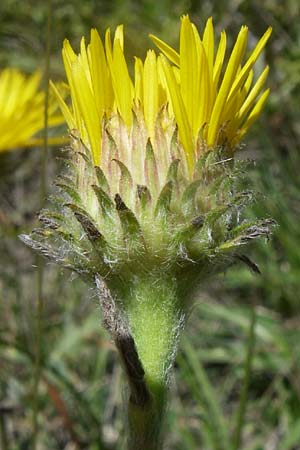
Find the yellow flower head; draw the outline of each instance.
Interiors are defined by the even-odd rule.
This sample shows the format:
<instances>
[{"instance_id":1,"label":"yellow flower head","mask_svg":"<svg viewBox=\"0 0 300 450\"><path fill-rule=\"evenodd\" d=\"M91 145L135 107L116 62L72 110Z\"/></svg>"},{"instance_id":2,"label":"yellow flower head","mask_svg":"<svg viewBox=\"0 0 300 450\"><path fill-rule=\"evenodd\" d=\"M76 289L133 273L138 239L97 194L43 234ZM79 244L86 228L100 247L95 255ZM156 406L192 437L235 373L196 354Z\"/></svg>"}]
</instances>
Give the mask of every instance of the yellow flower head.
<instances>
[{"instance_id":1,"label":"yellow flower head","mask_svg":"<svg viewBox=\"0 0 300 450\"><path fill-rule=\"evenodd\" d=\"M145 165L147 142L151 144L156 160L158 177L165 172L171 161L178 157L182 162L183 170L190 179L193 175L195 162L203 152L221 146L233 149L260 113L270 90L262 91L268 72L268 66L253 83L253 68L271 33L271 27L267 30L245 61L248 27L242 26L226 65L225 61L226 35L223 30L215 52L215 39L212 18L208 19L202 38L188 16L183 16L181 20L180 43L179 53L155 36L150 37L162 53L158 57L153 50L148 50L144 63L140 58L135 58L134 81L130 77L124 54L123 26L118 26L112 41L109 28L106 32L104 45L96 29L92 31L88 47L82 37L79 55L75 54L67 39L63 46L63 58L71 94L72 106L68 107L54 87L70 130L76 129L85 145L91 150L94 162L111 175L111 160L115 158L123 162L132 174L136 183L145 184ZM178 129L179 143L176 149L172 148L173 138ZM107 141L114 143L115 151L107 150Z\"/></svg>"},{"instance_id":2,"label":"yellow flower head","mask_svg":"<svg viewBox=\"0 0 300 450\"><path fill-rule=\"evenodd\" d=\"M104 44L96 30L92 30L89 45L82 37L79 54L75 53L66 39L63 46L63 58L71 96L71 105L65 102L57 88L53 87L71 132L71 162L67 164L66 173L56 181L58 195L52 197L52 209L43 210L39 216L42 226L29 236L21 236L24 242L49 259L79 274L85 280L96 284L99 291L105 324L120 349L126 349L121 342L130 330L145 379L154 393L166 382L174 358L178 335L184 323L186 314L202 283L208 277L226 270L231 264L243 262L258 273L259 268L244 254L244 245L256 238L270 235L272 220L246 221L241 213L252 199L252 193L241 183L246 163L230 157L236 145L260 112L268 94L263 88L268 68L252 83L254 65L272 32L269 28L244 62L247 43L247 27L242 27L227 63L225 63L226 35L222 32L216 51L212 20L208 19L202 38L188 17L184 15L181 24L179 53L157 38L151 37L162 53L158 57L153 49L147 52L145 60L135 58L134 79L130 76L124 53L123 26L118 26L113 38L107 29ZM124 315L124 326L117 322ZM123 358L131 365L133 361Z\"/></svg>"},{"instance_id":3,"label":"yellow flower head","mask_svg":"<svg viewBox=\"0 0 300 450\"><path fill-rule=\"evenodd\" d=\"M26 76L17 69L7 68L0 73L0 152L7 151L19 147L38 145L41 143L41 139L34 138L35 135L44 128L44 92L39 90L41 75L38 71L30 76ZM63 117L58 110L57 100L52 95L49 104L49 128L63 123ZM52 138L49 142L56 143L62 143L62 138Z\"/></svg>"}]
</instances>

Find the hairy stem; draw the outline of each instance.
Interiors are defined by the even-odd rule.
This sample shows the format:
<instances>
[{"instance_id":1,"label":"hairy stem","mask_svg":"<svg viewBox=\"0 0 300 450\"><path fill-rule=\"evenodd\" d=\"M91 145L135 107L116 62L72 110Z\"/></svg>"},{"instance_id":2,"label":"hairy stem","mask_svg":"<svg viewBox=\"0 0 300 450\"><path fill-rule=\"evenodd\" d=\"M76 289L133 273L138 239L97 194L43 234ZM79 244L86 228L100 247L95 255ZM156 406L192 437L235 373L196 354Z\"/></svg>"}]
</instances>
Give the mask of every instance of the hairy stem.
<instances>
[{"instance_id":1,"label":"hairy stem","mask_svg":"<svg viewBox=\"0 0 300 450\"><path fill-rule=\"evenodd\" d=\"M161 398L152 396L144 406L134 404L130 398L128 402L128 433L127 446L128 450L161 450L163 445L163 431L165 407L165 403L166 391L163 392L164 402Z\"/></svg>"},{"instance_id":2,"label":"hairy stem","mask_svg":"<svg viewBox=\"0 0 300 450\"><path fill-rule=\"evenodd\" d=\"M148 273L147 276L137 277L126 285L125 289L122 289L122 303L125 311L118 311L118 301L111 294L101 279L96 277L96 281L103 315L103 323L112 336L120 355L129 386L129 396L126 407L127 411L128 438L127 443L128 450L161 450L163 443L163 434L164 414L166 409L169 374L174 361L179 333L182 326L184 317L177 294L177 286L174 280L156 273Z\"/></svg>"}]
</instances>

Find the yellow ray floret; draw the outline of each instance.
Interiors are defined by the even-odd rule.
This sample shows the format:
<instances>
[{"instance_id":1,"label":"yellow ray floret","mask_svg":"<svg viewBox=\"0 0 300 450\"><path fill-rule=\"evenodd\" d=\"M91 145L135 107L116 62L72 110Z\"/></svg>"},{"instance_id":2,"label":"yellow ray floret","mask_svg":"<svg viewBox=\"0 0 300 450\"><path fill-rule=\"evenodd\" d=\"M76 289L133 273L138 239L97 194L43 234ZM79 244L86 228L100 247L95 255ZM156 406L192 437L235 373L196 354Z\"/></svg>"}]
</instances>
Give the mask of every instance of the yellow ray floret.
<instances>
[{"instance_id":1,"label":"yellow ray floret","mask_svg":"<svg viewBox=\"0 0 300 450\"><path fill-rule=\"evenodd\" d=\"M169 93L169 97L173 107L174 113L178 126L180 138L184 148L187 154L188 165L191 171L193 166L194 158L194 144L191 131L191 128L185 106L181 95L180 94L180 88L177 83L176 78L173 71L171 67L168 63L164 56L161 56L161 61L164 72L167 85Z\"/></svg>"},{"instance_id":2,"label":"yellow ray floret","mask_svg":"<svg viewBox=\"0 0 300 450\"><path fill-rule=\"evenodd\" d=\"M149 50L146 57L144 65L143 78L144 94L143 98L144 110L145 121L149 131L150 136L154 138L154 129L156 117L158 109L158 94L159 96L158 87L158 78L156 56L153 50Z\"/></svg>"},{"instance_id":3,"label":"yellow ray floret","mask_svg":"<svg viewBox=\"0 0 300 450\"><path fill-rule=\"evenodd\" d=\"M44 105L45 103L44 92L39 90L41 75L39 70L30 76L26 76L17 69L7 68L0 73L0 152L8 151L20 147L25 147L37 145L41 144L41 139L36 138L35 135L44 128ZM63 117L58 110L58 103L56 98L51 95L49 100L48 117L48 124L50 128L64 123ZM53 144L61 144L65 141L59 137L48 140Z\"/></svg>"}]
</instances>

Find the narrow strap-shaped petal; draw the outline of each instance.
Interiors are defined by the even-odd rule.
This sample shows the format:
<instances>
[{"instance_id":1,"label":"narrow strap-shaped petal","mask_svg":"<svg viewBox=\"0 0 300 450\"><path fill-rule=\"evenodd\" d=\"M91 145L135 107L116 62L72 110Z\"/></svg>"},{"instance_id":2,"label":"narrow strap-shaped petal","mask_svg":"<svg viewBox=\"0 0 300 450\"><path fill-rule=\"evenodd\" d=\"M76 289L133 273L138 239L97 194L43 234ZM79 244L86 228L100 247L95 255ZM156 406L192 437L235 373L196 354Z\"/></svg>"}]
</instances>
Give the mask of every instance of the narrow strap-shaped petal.
<instances>
[{"instance_id":1,"label":"narrow strap-shaped petal","mask_svg":"<svg viewBox=\"0 0 300 450\"><path fill-rule=\"evenodd\" d=\"M215 102L210 121L209 126L207 143L209 147L214 145L216 140L217 134L219 130L220 124L220 117L222 113L225 103L240 64L244 55L245 50L247 41L248 27L242 27L237 38L236 42L230 57L224 76L222 83Z\"/></svg>"},{"instance_id":2,"label":"narrow strap-shaped petal","mask_svg":"<svg viewBox=\"0 0 300 450\"><path fill-rule=\"evenodd\" d=\"M235 80L230 91L229 98L230 99L245 81L249 73L265 46L272 32L272 28L269 27L259 41L252 52L247 61L241 70L239 74Z\"/></svg>"},{"instance_id":3,"label":"narrow strap-shaped petal","mask_svg":"<svg viewBox=\"0 0 300 450\"><path fill-rule=\"evenodd\" d=\"M114 46L116 42L119 42L119 44L121 48L122 52L124 52L124 29L123 25L118 25L115 32L114 39Z\"/></svg>"},{"instance_id":4,"label":"narrow strap-shaped petal","mask_svg":"<svg viewBox=\"0 0 300 450\"><path fill-rule=\"evenodd\" d=\"M229 123L229 128L231 128L233 122L237 112L241 107L250 89L253 77L253 71L251 70L248 75L248 77L246 81L236 94L236 95L228 99L225 105L222 113L220 119L220 123L228 125Z\"/></svg>"},{"instance_id":5,"label":"narrow strap-shaped petal","mask_svg":"<svg viewBox=\"0 0 300 450\"><path fill-rule=\"evenodd\" d=\"M59 104L61 110L67 123L68 127L70 130L76 127L75 126L75 125L73 116L69 108L65 102L55 84L51 81L50 80L50 85L55 94Z\"/></svg>"},{"instance_id":6,"label":"narrow strap-shaped petal","mask_svg":"<svg viewBox=\"0 0 300 450\"><path fill-rule=\"evenodd\" d=\"M175 117L178 125L179 135L187 156L188 166L191 173L193 169L194 159L194 148L191 130L184 104L180 91L180 89L177 83L172 69L166 59L166 58L161 55L160 57L162 62L162 65L166 79L170 97L171 99Z\"/></svg>"},{"instance_id":7,"label":"narrow strap-shaped petal","mask_svg":"<svg viewBox=\"0 0 300 450\"><path fill-rule=\"evenodd\" d=\"M269 72L269 67L267 66L262 73L249 93L242 103L240 108L232 122L230 129L229 139L233 139L242 123L253 106L265 83Z\"/></svg>"},{"instance_id":8,"label":"narrow strap-shaped petal","mask_svg":"<svg viewBox=\"0 0 300 450\"><path fill-rule=\"evenodd\" d=\"M203 44L206 54L210 76L211 79L213 74L214 54L214 32L212 16L207 20L203 35Z\"/></svg>"},{"instance_id":9,"label":"narrow strap-shaped petal","mask_svg":"<svg viewBox=\"0 0 300 450\"><path fill-rule=\"evenodd\" d=\"M246 99L241 108L238 114L239 119L242 120L249 111L253 105L253 104L263 87L266 81L269 71L269 66L266 66L266 67L260 76L257 80Z\"/></svg>"},{"instance_id":10,"label":"narrow strap-shaped petal","mask_svg":"<svg viewBox=\"0 0 300 450\"><path fill-rule=\"evenodd\" d=\"M72 70L75 77L77 81L75 87L76 96L79 106L80 110L87 132L91 146L91 150L93 155L94 162L97 166L100 161L101 128L99 125L99 117L94 98L87 79L83 68L79 61L74 61L72 65Z\"/></svg>"},{"instance_id":11,"label":"narrow strap-shaped petal","mask_svg":"<svg viewBox=\"0 0 300 450\"><path fill-rule=\"evenodd\" d=\"M213 87L214 93L217 91L219 80L221 73L226 50L226 35L225 31L222 31L221 34L218 48L214 64L213 71Z\"/></svg>"},{"instance_id":12,"label":"narrow strap-shaped petal","mask_svg":"<svg viewBox=\"0 0 300 450\"><path fill-rule=\"evenodd\" d=\"M157 61L157 67L159 82L166 95L167 104L168 114L170 118L174 118L174 113L171 99L168 87L167 82L162 63L162 58L158 56Z\"/></svg>"},{"instance_id":13,"label":"narrow strap-shaped petal","mask_svg":"<svg viewBox=\"0 0 300 450\"><path fill-rule=\"evenodd\" d=\"M112 50L111 37L110 28L108 28L105 33L105 50L107 58L109 65L112 61Z\"/></svg>"},{"instance_id":14,"label":"narrow strap-shaped petal","mask_svg":"<svg viewBox=\"0 0 300 450\"><path fill-rule=\"evenodd\" d=\"M93 29L91 31L91 37L90 44L88 48L88 54L90 66L92 82L96 103L100 117L103 117L104 112L109 113L112 109L114 100L111 79L108 68L102 42L97 30Z\"/></svg>"},{"instance_id":15,"label":"narrow strap-shaped petal","mask_svg":"<svg viewBox=\"0 0 300 450\"><path fill-rule=\"evenodd\" d=\"M196 38L196 40L199 64L199 68L198 91L197 89L199 101L197 102L194 101L194 104L197 109L196 117L194 121L194 128L193 130L195 139L199 132L199 128L202 127L209 118L213 106L212 87L212 80L210 75L207 57L203 44L200 40Z\"/></svg>"},{"instance_id":16,"label":"narrow strap-shaped petal","mask_svg":"<svg viewBox=\"0 0 300 450\"><path fill-rule=\"evenodd\" d=\"M80 44L80 54L78 55L78 59L79 59L85 72L86 77L90 85L90 86L92 90L92 83L88 56L84 37L82 37Z\"/></svg>"},{"instance_id":17,"label":"narrow strap-shaped petal","mask_svg":"<svg viewBox=\"0 0 300 450\"><path fill-rule=\"evenodd\" d=\"M188 16L183 16L181 20L180 41L180 79L181 93L189 122L194 134L197 132L197 124L198 120L197 113L198 107L200 102L195 102L195 98L199 98L199 92L201 72L200 59L199 51L197 47L196 38L198 38L198 48L200 39L198 33L195 37L192 25Z\"/></svg>"},{"instance_id":18,"label":"narrow strap-shaped petal","mask_svg":"<svg viewBox=\"0 0 300 450\"><path fill-rule=\"evenodd\" d=\"M132 107L133 95L134 89L129 75L126 61L122 50L119 41L116 41L114 45L113 56L110 69L112 78L113 85L117 106L120 113L125 123L129 127L132 123Z\"/></svg>"},{"instance_id":19,"label":"narrow strap-shaped petal","mask_svg":"<svg viewBox=\"0 0 300 450\"><path fill-rule=\"evenodd\" d=\"M155 122L158 111L158 80L157 69L156 56L153 50L148 50L144 65L143 81L144 93L143 97L144 111L145 121L151 138L154 138L154 130Z\"/></svg>"},{"instance_id":20,"label":"narrow strap-shaped petal","mask_svg":"<svg viewBox=\"0 0 300 450\"><path fill-rule=\"evenodd\" d=\"M135 97L135 101L138 102L142 102L143 100L143 64L141 59L137 57L135 57L134 75L134 79L135 85L134 84Z\"/></svg>"},{"instance_id":21,"label":"narrow strap-shaped petal","mask_svg":"<svg viewBox=\"0 0 300 450\"><path fill-rule=\"evenodd\" d=\"M241 129L239 135L239 139L241 139L246 133L251 126L257 119L258 118L265 103L269 95L270 91L270 89L266 89L263 93L252 110L245 123Z\"/></svg>"},{"instance_id":22,"label":"narrow strap-shaped petal","mask_svg":"<svg viewBox=\"0 0 300 450\"><path fill-rule=\"evenodd\" d=\"M155 36L151 34L149 36L153 42L166 57L177 66L179 67L180 63L180 55L173 48L168 45L163 41Z\"/></svg>"},{"instance_id":23,"label":"narrow strap-shaped petal","mask_svg":"<svg viewBox=\"0 0 300 450\"><path fill-rule=\"evenodd\" d=\"M77 60L77 57L72 48L68 40L64 39L63 48L62 53L63 61L68 82L70 87L72 103L75 119L76 128L77 128L83 140L84 140L86 135L82 123L78 101L76 94L74 78L73 79L72 66L73 62Z\"/></svg>"}]
</instances>

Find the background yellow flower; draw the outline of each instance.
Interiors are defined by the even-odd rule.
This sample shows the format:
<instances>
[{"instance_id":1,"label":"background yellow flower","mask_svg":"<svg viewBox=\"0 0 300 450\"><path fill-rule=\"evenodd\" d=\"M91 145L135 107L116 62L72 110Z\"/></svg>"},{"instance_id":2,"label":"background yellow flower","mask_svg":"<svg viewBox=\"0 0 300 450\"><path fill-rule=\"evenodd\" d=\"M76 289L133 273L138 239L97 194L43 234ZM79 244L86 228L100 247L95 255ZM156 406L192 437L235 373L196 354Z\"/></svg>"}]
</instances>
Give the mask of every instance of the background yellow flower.
<instances>
[{"instance_id":1,"label":"background yellow flower","mask_svg":"<svg viewBox=\"0 0 300 450\"><path fill-rule=\"evenodd\" d=\"M41 75L38 70L34 74L27 76L17 69L11 68L5 68L0 74L0 152L8 151L21 147L40 145L43 141L35 136L44 128L44 117L45 93L40 88ZM49 100L49 107L48 111L49 117L49 127L54 127L63 123L64 119L59 110L55 97L51 95ZM64 140L58 136L57 138L53 137L49 139L49 143L56 144L61 144Z\"/></svg>"}]
</instances>

